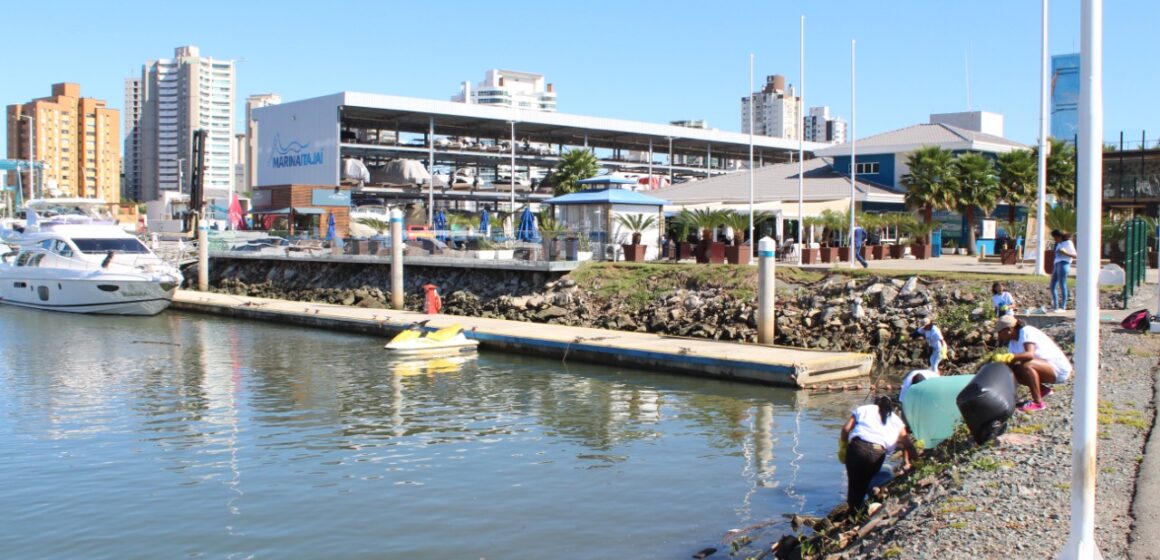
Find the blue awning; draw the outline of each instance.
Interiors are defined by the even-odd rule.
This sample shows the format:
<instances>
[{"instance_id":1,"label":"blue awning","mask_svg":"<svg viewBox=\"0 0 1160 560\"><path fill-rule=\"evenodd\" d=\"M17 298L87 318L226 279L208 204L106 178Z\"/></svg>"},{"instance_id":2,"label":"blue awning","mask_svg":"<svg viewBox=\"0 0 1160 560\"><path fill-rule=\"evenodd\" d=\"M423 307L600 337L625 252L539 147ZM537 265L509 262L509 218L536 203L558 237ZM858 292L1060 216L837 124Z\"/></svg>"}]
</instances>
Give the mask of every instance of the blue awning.
<instances>
[{"instance_id":1,"label":"blue awning","mask_svg":"<svg viewBox=\"0 0 1160 560\"><path fill-rule=\"evenodd\" d=\"M617 204L662 206L667 205L668 201L660 199L629 190L616 188L596 190L577 192L548 199L545 203L555 205L602 204Z\"/></svg>"},{"instance_id":2,"label":"blue awning","mask_svg":"<svg viewBox=\"0 0 1160 560\"><path fill-rule=\"evenodd\" d=\"M636 180L620 177L608 175L593 177L576 181L576 184L587 185L614 185L637 184Z\"/></svg>"}]
</instances>

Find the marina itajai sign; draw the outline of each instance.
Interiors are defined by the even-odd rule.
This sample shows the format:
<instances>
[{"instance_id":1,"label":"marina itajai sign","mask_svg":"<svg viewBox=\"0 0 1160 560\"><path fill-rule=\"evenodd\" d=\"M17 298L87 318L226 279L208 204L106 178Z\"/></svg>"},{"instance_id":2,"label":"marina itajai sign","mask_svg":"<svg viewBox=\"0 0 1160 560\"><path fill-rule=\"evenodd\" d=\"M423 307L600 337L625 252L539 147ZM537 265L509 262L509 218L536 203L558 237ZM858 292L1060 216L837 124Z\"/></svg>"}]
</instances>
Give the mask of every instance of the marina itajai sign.
<instances>
[{"instance_id":1,"label":"marina itajai sign","mask_svg":"<svg viewBox=\"0 0 1160 560\"><path fill-rule=\"evenodd\" d=\"M275 135L272 150L271 166L275 168L298 167L322 165L324 158L324 150L309 150L310 142L302 143L294 139L283 146L279 135Z\"/></svg>"},{"instance_id":2,"label":"marina itajai sign","mask_svg":"<svg viewBox=\"0 0 1160 560\"><path fill-rule=\"evenodd\" d=\"M257 185L262 186L295 184L337 186L339 182L339 163L338 128L335 116L338 110L336 97L332 96L293 104L264 107L254 111L254 117L257 123L257 154L254 160L257 168Z\"/></svg>"}]
</instances>

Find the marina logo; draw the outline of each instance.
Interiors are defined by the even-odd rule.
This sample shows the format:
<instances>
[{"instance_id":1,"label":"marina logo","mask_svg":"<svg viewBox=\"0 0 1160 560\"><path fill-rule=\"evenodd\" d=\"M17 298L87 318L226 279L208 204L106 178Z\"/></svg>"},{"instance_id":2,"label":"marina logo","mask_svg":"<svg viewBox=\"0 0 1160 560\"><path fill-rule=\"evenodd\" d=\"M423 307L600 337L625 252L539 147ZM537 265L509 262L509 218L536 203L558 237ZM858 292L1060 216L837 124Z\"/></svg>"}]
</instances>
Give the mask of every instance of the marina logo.
<instances>
[{"instance_id":1,"label":"marina logo","mask_svg":"<svg viewBox=\"0 0 1160 560\"><path fill-rule=\"evenodd\" d=\"M271 158L271 163L274 168L284 168L320 165L323 163L323 150L307 151L310 143L303 143L293 140L288 145L283 146L280 139L280 135L275 134L273 147L275 154Z\"/></svg>"}]
</instances>

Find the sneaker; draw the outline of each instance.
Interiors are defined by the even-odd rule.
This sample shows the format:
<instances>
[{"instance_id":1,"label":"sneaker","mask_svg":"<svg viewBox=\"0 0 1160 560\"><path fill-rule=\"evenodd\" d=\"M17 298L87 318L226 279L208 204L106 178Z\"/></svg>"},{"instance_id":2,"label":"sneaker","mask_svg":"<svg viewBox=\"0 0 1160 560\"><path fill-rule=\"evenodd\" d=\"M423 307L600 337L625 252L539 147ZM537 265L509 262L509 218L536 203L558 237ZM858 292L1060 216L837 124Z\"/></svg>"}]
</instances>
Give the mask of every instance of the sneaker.
<instances>
[{"instance_id":1,"label":"sneaker","mask_svg":"<svg viewBox=\"0 0 1160 560\"><path fill-rule=\"evenodd\" d=\"M1046 403L1036 403L1032 402L1027 404L1020 408L1021 411L1028 413L1043 410L1048 407Z\"/></svg>"},{"instance_id":2,"label":"sneaker","mask_svg":"<svg viewBox=\"0 0 1160 560\"><path fill-rule=\"evenodd\" d=\"M1066 309L1062 308L1057 308L1053 310L1054 313L1059 314L1066 313Z\"/></svg>"}]
</instances>

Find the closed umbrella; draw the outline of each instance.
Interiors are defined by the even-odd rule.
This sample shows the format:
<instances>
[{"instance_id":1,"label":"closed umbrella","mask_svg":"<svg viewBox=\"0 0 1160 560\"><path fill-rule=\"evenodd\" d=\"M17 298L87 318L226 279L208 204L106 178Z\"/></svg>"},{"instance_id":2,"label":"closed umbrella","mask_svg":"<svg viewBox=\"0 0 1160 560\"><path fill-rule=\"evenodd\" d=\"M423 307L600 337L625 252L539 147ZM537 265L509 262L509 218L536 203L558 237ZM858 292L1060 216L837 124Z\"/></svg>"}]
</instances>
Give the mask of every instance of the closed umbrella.
<instances>
[{"instance_id":1,"label":"closed umbrella","mask_svg":"<svg viewBox=\"0 0 1160 560\"><path fill-rule=\"evenodd\" d=\"M441 241L447 241L448 236L447 231L448 226L446 216L444 210L440 209L435 216L433 226L436 231L436 237Z\"/></svg>"},{"instance_id":2,"label":"closed umbrella","mask_svg":"<svg viewBox=\"0 0 1160 560\"><path fill-rule=\"evenodd\" d=\"M336 238L336 227L334 213L332 212L328 214L326 240L331 241Z\"/></svg>"},{"instance_id":3,"label":"closed umbrella","mask_svg":"<svg viewBox=\"0 0 1160 560\"><path fill-rule=\"evenodd\" d=\"M229 228L233 230L238 230L245 229L245 225L243 213L238 197L235 193L232 197L228 210L228 214Z\"/></svg>"},{"instance_id":4,"label":"closed umbrella","mask_svg":"<svg viewBox=\"0 0 1160 560\"><path fill-rule=\"evenodd\" d=\"M538 237L537 232L536 220L529 207L525 207L522 214L517 234L517 238L522 241L528 242L532 242Z\"/></svg>"},{"instance_id":5,"label":"closed umbrella","mask_svg":"<svg viewBox=\"0 0 1160 560\"><path fill-rule=\"evenodd\" d=\"M479 228L482 233L485 237L489 237L489 232L490 226L489 219L489 215L488 210L484 209L481 214L480 219L480 223Z\"/></svg>"}]
</instances>

